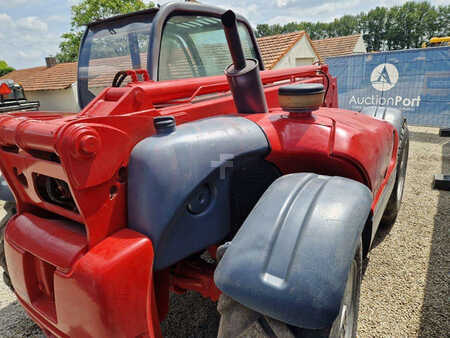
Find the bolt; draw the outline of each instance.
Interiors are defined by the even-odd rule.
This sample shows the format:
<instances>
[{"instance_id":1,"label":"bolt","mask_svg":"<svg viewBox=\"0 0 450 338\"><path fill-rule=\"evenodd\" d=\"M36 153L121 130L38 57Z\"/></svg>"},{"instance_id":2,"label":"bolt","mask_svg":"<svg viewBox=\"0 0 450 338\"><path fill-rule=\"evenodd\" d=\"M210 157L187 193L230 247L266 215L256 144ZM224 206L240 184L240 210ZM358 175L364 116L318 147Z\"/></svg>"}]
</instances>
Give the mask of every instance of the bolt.
<instances>
[{"instance_id":1,"label":"bolt","mask_svg":"<svg viewBox=\"0 0 450 338\"><path fill-rule=\"evenodd\" d=\"M91 155L96 153L99 149L99 141L97 137L93 135L83 135L80 139L79 143L79 147L80 151L87 155Z\"/></svg>"}]
</instances>

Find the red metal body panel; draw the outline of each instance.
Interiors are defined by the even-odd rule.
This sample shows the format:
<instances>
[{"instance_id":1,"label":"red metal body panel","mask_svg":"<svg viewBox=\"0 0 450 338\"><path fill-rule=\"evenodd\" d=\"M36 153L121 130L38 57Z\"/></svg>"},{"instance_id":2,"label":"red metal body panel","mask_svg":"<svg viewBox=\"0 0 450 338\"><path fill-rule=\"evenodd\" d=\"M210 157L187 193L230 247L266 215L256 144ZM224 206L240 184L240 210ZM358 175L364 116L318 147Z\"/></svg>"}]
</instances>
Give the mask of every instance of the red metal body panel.
<instances>
[{"instance_id":1,"label":"red metal body panel","mask_svg":"<svg viewBox=\"0 0 450 338\"><path fill-rule=\"evenodd\" d=\"M268 137L271 147L271 152L267 159L275 164L284 174L300 172L310 172L351 178L367 185L375 195L378 191L384 179L394 151L395 138L394 129L388 122L376 120L358 113L338 109L320 108L309 117L305 117L300 114L292 114L278 109L273 109L270 114L258 114L247 117L260 125Z\"/></svg>"},{"instance_id":2,"label":"red metal body panel","mask_svg":"<svg viewBox=\"0 0 450 338\"><path fill-rule=\"evenodd\" d=\"M54 267L49 278L51 285L46 290L36 275L36 260L50 267L66 257L73 259L79 256L78 250L82 247L83 236L77 237L77 233L69 229L58 231L46 220L25 214L17 217L9 223L6 235L5 249L10 270L10 274L17 296L28 312L48 334L63 337L131 337L147 335L147 299L151 298L153 291L152 275L153 249L151 242L147 237L127 229L123 229L108 237L77 260L68 274ZM29 247L23 243L23 233L26 229L39 237L27 239L35 243L41 241L50 245L45 234L58 234L59 242L65 241L67 245L49 249L55 252L46 262L39 251L35 257L35 252L28 251ZM14 244L23 244L27 251L22 249Z\"/></svg>"},{"instance_id":3,"label":"red metal body panel","mask_svg":"<svg viewBox=\"0 0 450 338\"><path fill-rule=\"evenodd\" d=\"M226 78L220 76L161 82L132 82L127 87L106 89L79 114L19 113L0 117L0 168L12 188L17 200L18 214L8 225L6 233L6 253L12 280L20 301L30 315L48 333L56 336L131 337L142 335L159 336L159 320L166 314L169 288L177 291L194 290L216 300L219 293L213 282L211 268L181 261L173 270L152 275L153 251L151 240L127 229L126 170L130 153L137 142L154 134L153 117L172 114L179 124L217 115L237 114ZM391 126L359 114L330 108L337 108L336 80L331 77L325 104L311 119L294 118L279 109L277 91L281 84L300 82L325 82L323 73L328 74L328 66L306 66L293 69L261 72L270 113L246 116L260 125L267 135L271 146L271 152L267 158L285 173L307 171L349 177L366 183L378 198L395 165L397 139ZM56 178L67 183L75 204L72 208L50 203L36 187L40 175Z\"/></svg>"},{"instance_id":4,"label":"red metal body panel","mask_svg":"<svg viewBox=\"0 0 450 338\"><path fill-rule=\"evenodd\" d=\"M32 214L24 213L15 217L8 228L7 237L8 241L14 246L20 248L27 248L27 251L41 260L49 263L62 272L69 272L76 260L87 251L87 243L85 235L75 223L62 220L43 219Z\"/></svg>"}]
</instances>

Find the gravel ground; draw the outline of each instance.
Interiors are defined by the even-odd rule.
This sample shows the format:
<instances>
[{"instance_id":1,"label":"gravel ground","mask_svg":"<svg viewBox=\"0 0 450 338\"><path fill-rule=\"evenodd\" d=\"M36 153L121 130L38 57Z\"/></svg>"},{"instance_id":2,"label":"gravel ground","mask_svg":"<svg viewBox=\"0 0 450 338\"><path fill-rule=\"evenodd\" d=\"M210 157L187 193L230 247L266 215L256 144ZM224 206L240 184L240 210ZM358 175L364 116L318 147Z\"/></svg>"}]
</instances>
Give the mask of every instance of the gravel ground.
<instances>
[{"instance_id":1,"label":"gravel ground","mask_svg":"<svg viewBox=\"0 0 450 338\"><path fill-rule=\"evenodd\" d=\"M450 269L449 236L450 214L450 192L431 190L432 178L435 173L450 173L450 142L448 138L439 138L437 128L410 127L410 153L404 198L399 218L393 228L381 231L377 236L375 245L365 265L366 271L362 282L358 337L449 337L450 331L449 315L450 311L448 290ZM186 296L171 296L171 311L163 326L164 334L169 337L214 337L219 319L213 303L203 299L195 293L188 293ZM0 282L0 337L43 337L39 329L25 314L10 291Z\"/></svg>"}]
</instances>

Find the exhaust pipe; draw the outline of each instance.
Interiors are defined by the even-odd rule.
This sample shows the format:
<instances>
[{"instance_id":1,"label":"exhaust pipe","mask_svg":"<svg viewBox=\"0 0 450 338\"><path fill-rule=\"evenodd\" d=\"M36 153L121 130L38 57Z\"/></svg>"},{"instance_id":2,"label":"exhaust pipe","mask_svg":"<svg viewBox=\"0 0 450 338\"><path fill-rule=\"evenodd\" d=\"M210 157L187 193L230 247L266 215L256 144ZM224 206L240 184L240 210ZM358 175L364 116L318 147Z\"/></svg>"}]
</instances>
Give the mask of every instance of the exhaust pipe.
<instances>
[{"instance_id":1,"label":"exhaust pipe","mask_svg":"<svg viewBox=\"0 0 450 338\"><path fill-rule=\"evenodd\" d=\"M257 59L246 59L243 50L237 27L236 16L233 11L229 10L223 14L221 18L233 63L224 70L227 77L237 111L242 114L261 113L267 113L268 109L262 83L259 72L259 65Z\"/></svg>"}]
</instances>

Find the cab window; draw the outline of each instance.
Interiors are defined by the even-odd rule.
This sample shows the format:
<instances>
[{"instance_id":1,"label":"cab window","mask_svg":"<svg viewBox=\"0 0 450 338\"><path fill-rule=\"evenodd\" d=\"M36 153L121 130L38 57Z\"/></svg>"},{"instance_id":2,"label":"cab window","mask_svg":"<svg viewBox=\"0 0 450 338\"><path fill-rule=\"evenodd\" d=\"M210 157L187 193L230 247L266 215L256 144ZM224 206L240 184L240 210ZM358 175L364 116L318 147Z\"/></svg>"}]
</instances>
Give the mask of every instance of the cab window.
<instances>
[{"instance_id":1,"label":"cab window","mask_svg":"<svg viewBox=\"0 0 450 338\"><path fill-rule=\"evenodd\" d=\"M226 67L232 63L231 56L228 47L226 39L220 19L214 17L196 16L173 16L166 23L162 36L159 63L159 72L158 76L159 80L166 80L204 76L223 75ZM246 58L256 58L256 52L251 37L247 28L243 23L238 22L238 29Z\"/></svg>"}]
</instances>

